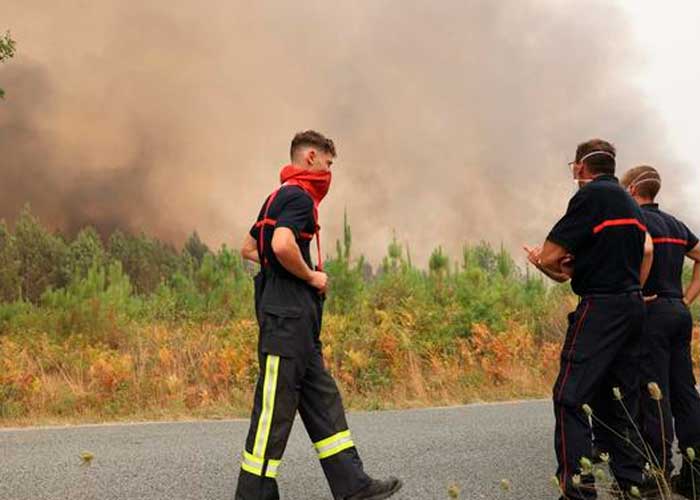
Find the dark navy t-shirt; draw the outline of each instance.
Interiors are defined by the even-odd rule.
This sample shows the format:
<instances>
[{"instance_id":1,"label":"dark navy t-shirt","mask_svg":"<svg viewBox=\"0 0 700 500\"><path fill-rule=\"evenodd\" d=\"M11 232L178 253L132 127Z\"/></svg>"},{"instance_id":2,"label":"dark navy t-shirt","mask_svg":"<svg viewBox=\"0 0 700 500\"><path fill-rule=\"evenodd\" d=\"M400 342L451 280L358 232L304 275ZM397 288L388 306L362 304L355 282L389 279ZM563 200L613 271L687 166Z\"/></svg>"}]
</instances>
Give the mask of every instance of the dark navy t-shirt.
<instances>
[{"instance_id":1,"label":"dark navy t-shirt","mask_svg":"<svg viewBox=\"0 0 700 500\"><path fill-rule=\"evenodd\" d=\"M657 204L649 204L641 206L648 230L654 242L654 260L649 278L644 288L645 295L650 296L657 295L661 297L678 298L683 298L682 274L686 254L698 245L698 238L689 230L687 226L671 215L660 210Z\"/></svg>"},{"instance_id":2,"label":"dark navy t-shirt","mask_svg":"<svg viewBox=\"0 0 700 500\"><path fill-rule=\"evenodd\" d=\"M572 281L573 291L578 295L622 293L641 290L640 281L640 270L643 257L646 231L641 210L637 204L619 184L617 178L611 175L601 175L580 189L570 201L567 211L551 231L547 239L563 247L574 256L574 269Z\"/></svg>"},{"instance_id":3,"label":"dark navy t-shirt","mask_svg":"<svg viewBox=\"0 0 700 500\"><path fill-rule=\"evenodd\" d=\"M282 186L278 192L269 209L267 217L275 221L274 225L264 225L264 236L263 255L260 255L261 261L265 260L275 271L287 277L294 277L278 261L272 249L272 237L275 227L285 227L291 229L294 233L302 255L308 266L313 268L310 253L310 238L315 232L315 224L312 198L304 190L297 186ZM255 225L250 229L250 234L258 243L258 251L260 251L259 236L260 229ZM257 221L263 220L268 202L269 196L263 204L259 213Z\"/></svg>"}]
</instances>

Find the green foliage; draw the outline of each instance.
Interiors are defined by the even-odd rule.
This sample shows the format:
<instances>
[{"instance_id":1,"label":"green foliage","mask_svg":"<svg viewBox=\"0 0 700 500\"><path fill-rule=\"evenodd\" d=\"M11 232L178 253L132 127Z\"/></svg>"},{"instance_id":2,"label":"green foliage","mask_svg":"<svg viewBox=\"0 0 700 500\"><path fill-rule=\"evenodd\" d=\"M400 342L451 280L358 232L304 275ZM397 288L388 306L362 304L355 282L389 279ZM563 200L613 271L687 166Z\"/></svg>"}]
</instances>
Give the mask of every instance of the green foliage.
<instances>
[{"instance_id":1,"label":"green foliage","mask_svg":"<svg viewBox=\"0 0 700 500\"><path fill-rule=\"evenodd\" d=\"M100 267L106 264L107 260L107 256L101 238L93 227L87 227L80 231L73 241L69 244L68 251L68 271L71 276L76 277L85 277L90 269L94 266Z\"/></svg>"},{"instance_id":2,"label":"green foliage","mask_svg":"<svg viewBox=\"0 0 700 500\"><path fill-rule=\"evenodd\" d=\"M232 320L252 318L252 266L246 265L238 254L224 246L213 253L194 232L179 252L172 246L144 235L130 235L116 230L105 243L93 228L85 228L72 238L59 237L47 231L25 207L12 230L0 223L0 331L53 332L60 336L82 335L90 342L119 343L135 323L164 322L174 324L195 323L223 325ZM464 248L459 263L453 262L440 246L432 252L426 272L412 265L407 246L400 244L394 234L377 274L362 257L353 257L351 226L345 216L343 238L337 242L335 256L325 262L331 285L326 311L347 319L347 333L365 339L374 324L392 324L396 334L427 352L452 348L456 339L470 336L475 325L482 324L494 332L505 332L515 323L526 326L542 338L557 339L564 330L569 288L548 286L540 276L521 271L504 247L496 251L486 242Z\"/></svg>"},{"instance_id":3,"label":"green foliage","mask_svg":"<svg viewBox=\"0 0 700 500\"><path fill-rule=\"evenodd\" d=\"M351 313L359 304L364 287L363 275L365 268L365 262L363 256L353 265L351 261L352 237L351 229L345 213L344 220L343 242L337 241L336 246L336 258L325 262L325 268L330 277L332 289L327 304L328 310L333 313L344 314Z\"/></svg>"},{"instance_id":4,"label":"green foliage","mask_svg":"<svg viewBox=\"0 0 700 500\"><path fill-rule=\"evenodd\" d=\"M180 268L181 259L177 251L170 245L142 234L138 236L133 236L125 234L120 231L115 231L108 240L108 250L110 257L121 262L124 270L131 280L137 292L141 294L148 294L153 292Z\"/></svg>"},{"instance_id":5,"label":"green foliage","mask_svg":"<svg viewBox=\"0 0 700 500\"><path fill-rule=\"evenodd\" d=\"M14 57L16 50L16 44L15 40L11 36L9 31L4 34L5 35L0 35L0 63L4 62L10 58ZM4 90L0 87L0 99L4 98Z\"/></svg>"},{"instance_id":6,"label":"green foliage","mask_svg":"<svg viewBox=\"0 0 700 500\"><path fill-rule=\"evenodd\" d=\"M184 251L188 253L194 260L198 264L196 265L201 265L205 255L210 254L210 250L205 243L202 242L197 232L195 230L190 237L189 237L184 246Z\"/></svg>"},{"instance_id":7,"label":"green foliage","mask_svg":"<svg viewBox=\"0 0 700 500\"><path fill-rule=\"evenodd\" d=\"M31 213L30 208L24 207L16 223L14 230L14 238L19 257L19 275L21 291L20 298L34 302L38 301L42 294L49 288L59 288L65 286L68 282L67 266L69 257L68 248L62 239L48 232Z\"/></svg>"},{"instance_id":8,"label":"green foliage","mask_svg":"<svg viewBox=\"0 0 700 500\"><path fill-rule=\"evenodd\" d=\"M139 309L139 300L132 296L132 288L128 276L125 275L119 262L111 262L107 267L95 261L88 270L85 276L79 276L66 287L58 290L48 290L42 295L41 304L47 311L47 323L44 329L51 329L63 335L82 333L89 335L91 339L115 343L114 335Z\"/></svg>"},{"instance_id":9,"label":"green foliage","mask_svg":"<svg viewBox=\"0 0 700 500\"><path fill-rule=\"evenodd\" d=\"M10 233L4 221L0 221L0 301L6 302L17 300L20 296L21 285L20 276L20 262L18 250L14 236Z\"/></svg>"},{"instance_id":10,"label":"green foliage","mask_svg":"<svg viewBox=\"0 0 700 500\"><path fill-rule=\"evenodd\" d=\"M449 261L448 256L444 255L442 247L439 247L432 252L429 261L429 269L431 273L436 276L442 276L449 272Z\"/></svg>"}]
</instances>

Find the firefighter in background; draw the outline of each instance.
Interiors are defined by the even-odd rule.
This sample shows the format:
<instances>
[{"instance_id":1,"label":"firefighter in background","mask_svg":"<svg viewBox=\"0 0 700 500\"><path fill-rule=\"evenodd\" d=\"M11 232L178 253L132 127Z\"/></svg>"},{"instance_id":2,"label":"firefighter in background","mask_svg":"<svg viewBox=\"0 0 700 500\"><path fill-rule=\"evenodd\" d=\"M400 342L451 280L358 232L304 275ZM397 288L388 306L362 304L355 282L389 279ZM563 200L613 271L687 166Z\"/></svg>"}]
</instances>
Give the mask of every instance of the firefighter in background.
<instances>
[{"instance_id":1,"label":"firefighter in background","mask_svg":"<svg viewBox=\"0 0 700 500\"><path fill-rule=\"evenodd\" d=\"M560 282L572 279L572 290L581 297L577 309L569 315L569 325L562 351L560 371L553 390L555 417L555 447L562 498L573 500L597 498L593 475L581 475L581 459L592 456L592 434L585 406L595 401L605 401L610 426L620 435L630 437L630 442L616 438L610 441L611 468L624 498L631 498L632 487L641 487L643 480L643 460L634 448L642 446L620 402L613 400L613 395L623 400L633 419L637 418L639 405L639 358L645 311L642 295L642 285L651 267L653 248L640 209L615 178L616 151L613 145L604 140L594 139L578 145L574 161L570 163L579 190L570 201L566 213L553 228L541 248L525 247L529 261L550 278Z\"/></svg>"},{"instance_id":2,"label":"firefighter in background","mask_svg":"<svg viewBox=\"0 0 700 500\"><path fill-rule=\"evenodd\" d=\"M258 350L260 369L249 431L242 459L236 494L236 500L272 500L280 498L276 478L295 416L298 411L315 448L334 498L346 500L378 500L390 497L401 488L401 482L395 478L382 481L372 479L365 472L347 424L344 408L336 384L324 367L320 337L324 297L328 286L328 276L323 272L317 209L330 188L331 168L336 152L333 142L314 130L296 134L291 144L291 164L281 169L280 177L281 187L270 195L262 206L256 223L246 237L241 253L245 259L260 263L261 269L255 280L255 307L260 330ZM312 267L310 241L315 238L318 253L317 268Z\"/></svg>"},{"instance_id":3,"label":"firefighter in background","mask_svg":"<svg viewBox=\"0 0 700 500\"><path fill-rule=\"evenodd\" d=\"M700 294L700 242L684 223L660 209L655 199L661 188L661 178L657 170L649 165L631 168L623 177L621 183L642 208L646 225L654 243L654 258L649 278L644 288L644 294L647 299L647 317L643 349L642 386L657 382L660 392L653 388L642 393L641 427L643 435L661 469L669 476L673 468L672 457L672 444L674 440L674 427L684 459L680 474L674 477L671 482L674 490L687 498L694 498L693 482L697 493L700 492L700 400L693 371L691 352L693 320L688 307ZM682 283L683 269L686 256L694 261L693 278L684 292ZM698 461L691 465L696 455Z\"/></svg>"}]
</instances>

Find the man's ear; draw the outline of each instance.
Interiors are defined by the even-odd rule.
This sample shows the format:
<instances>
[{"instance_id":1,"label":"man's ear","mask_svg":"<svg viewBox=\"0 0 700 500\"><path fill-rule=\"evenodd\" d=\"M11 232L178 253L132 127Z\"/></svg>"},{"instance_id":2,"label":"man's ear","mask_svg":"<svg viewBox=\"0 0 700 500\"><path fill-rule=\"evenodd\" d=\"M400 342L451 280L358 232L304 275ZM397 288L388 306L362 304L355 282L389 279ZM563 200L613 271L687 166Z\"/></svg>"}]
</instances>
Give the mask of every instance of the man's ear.
<instances>
[{"instance_id":1,"label":"man's ear","mask_svg":"<svg viewBox=\"0 0 700 500\"><path fill-rule=\"evenodd\" d=\"M315 160L316 156L316 152L315 149L311 148L307 150L306 158L307 166L310 167L314 165Z\"/></svg>"},{"instance_id":2,"label":"man's ear","mask_svg":"<svg viewBox=\"0 0 700 500\"><path fill-rule=\"evenodd\" d=\"M593 177L588 167L588 164L584 161L581 168L580 173L580 178L585 179L589 179Z\"/></svg>"}]
</instances>

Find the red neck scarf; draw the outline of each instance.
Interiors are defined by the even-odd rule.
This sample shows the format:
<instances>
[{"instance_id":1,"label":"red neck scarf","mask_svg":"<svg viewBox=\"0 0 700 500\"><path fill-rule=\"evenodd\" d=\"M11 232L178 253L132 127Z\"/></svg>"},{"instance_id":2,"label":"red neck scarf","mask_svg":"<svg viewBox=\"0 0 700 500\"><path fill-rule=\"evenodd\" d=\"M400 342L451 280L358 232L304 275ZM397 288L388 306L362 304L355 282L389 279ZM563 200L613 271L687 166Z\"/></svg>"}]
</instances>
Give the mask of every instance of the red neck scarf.
<instances>
[{"instance_id":1,"label":"red neck scarf","mask_svg":"<svg viewBox=\"0 0 700 500\"><path fill-rule=\"evenodd\" d=\"M280 182L285 185L294 185L298 186L308 193L313 200L315 209L318 209L319 205L328 192L330 187L332 175L330 171L324 172L313 172L294 165L287 165L280 170Z\"/></svg>"}]
</instances>

